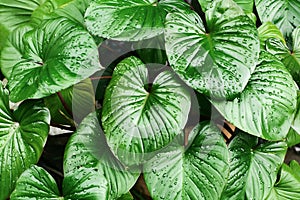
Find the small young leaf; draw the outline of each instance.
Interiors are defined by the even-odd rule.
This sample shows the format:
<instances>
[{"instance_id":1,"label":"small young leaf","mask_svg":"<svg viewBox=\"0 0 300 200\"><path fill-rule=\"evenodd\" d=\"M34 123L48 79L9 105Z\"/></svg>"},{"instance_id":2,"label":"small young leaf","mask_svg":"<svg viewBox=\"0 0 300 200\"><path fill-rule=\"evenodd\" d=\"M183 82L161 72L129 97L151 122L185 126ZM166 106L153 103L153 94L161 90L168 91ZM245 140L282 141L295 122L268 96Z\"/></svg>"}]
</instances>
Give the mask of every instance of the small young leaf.
<instances>
[{"instance_id":1,"label":"small young leaf","mask_svg":"<svg viewBox=\"0 0 300 200\"><path fill-rule=\"evenodd\" d=\"M232 141L229 146L230 158L230 175L221 199L230 199L234 200L247 199L265 199L271 190L276 180L277 174L284 159L287 150L287 146L285 142L268 142L258 145L258 138L247 134L240 131L236 137Z\"/></svg>"},{"instance_id":2,"label":"small young leaf","mask_svg":"<svg viewBox=\"0 0 300 200\"><path fill-rule=\"evenodd\" d=\"M228 159L228 150L225 142L218 128L208 123L210 122L203 122L195 127L189 135L189 146L186 150L181 144L175 144L170 148L166 148L159 153L152 159L144 165L144 175L146 183L151 195L155 199L169 199L184 200L188 199L199 200L215 200L220 198L223 189L229 172Z\"/></svg>"},{"instance_id":3,"label":"small young leaf","mask_svg":"<svg viewBox=\"0 0 300 200\"><path fill-rule=\"evenodd\" d=\"M291 127L286 138L286 142L289 148L290 147L291 147L297 144L300 144L300 134L292 128Z\"/></svg>"},{"instance_id":4,"label":"small young leaf","mask_svg":"<svg viewBox=\"0 0 300 200\"><path fill-rule=\"evenodd\" d=\"M18 178L22 173L24 171L33 164L36 164L43 150L49 130L50 114L47 108L39 101L24 101L15 111L11 112L9 106L9 102L8 91L4 89L1 82L0 91L0 134L0 187L0 199L6 199L14 188Z\"/></svg>"},{"instance_id":5,"label":"small young leaf","mask_svg":"<svg viewBox=\"0 0 300 200\"><path fill-rule=\"evenodd\" d=\"M64 18L55 19L46 21L39 27L28 33L24 37L25 52L23 55L23 59L15 65L10 76L8 85L11 92L11 100L15 102L30 98L40 98L48 96L63 89L67 88L75 84L88 77L97 71L101 69L98 58L98 50L93 38L84 29L84 28Z\"/></svg>"},{"instance_id":6,"label":"small young leaf","mask_svg":"<svg viewBox=\"0 0 300 200\"><path fill-rule=\"evenodd\" d=\"M266 200L291 200L300 199L299 187L300 183L300 166L298 162L293 160L292 162L291 160L290 166L283 164L281 170L280 176L280 180L276 183Z\"/></svg>"},{"instance_id":7,"label":"small young leaf","mask_svg":"<svg viewBox=\"0 0 300 200\"><path fill-rule=\"evenodd\" d=\"M179 0L162 0L158 2L157 0L126 0L128 1L120 0L96 0L98 1L92 2L85 15L86 23L88 29L92 34L97 36L112 39L110 38L127 41L137 41L154 37L163 33L164 29L165 16L168 12L175 11L190 10L189 5L183 1Z\"/></svg>"},{"instance_id":8,"label":"small young leaf","mask_svg":"<svg viewBox=\"0 0 300 200\"><path fill-rule=\"evenodd\" d=\"M268 39L273 38L279 39L283 44L285 44L285 40L282 34L279 29L278 29L276 25L275 25L271 22L265 22L267 23L263 23L258 29L259 36L260 40L261 49L265 49L265 43Z\"/></svg>"},{"instance_id":9,"label":"small young leaf","mask_svg":"<svg viewBox=\"0 0 300 200\"><path fill-rule=\"evenodd\" d=\"M220 111L227 120L240 129L250 134L269 140L279 140L285 138L294 118L294 113L296 108L297 92L293 79L282 63L273 56L262 50L259 61L254 73L253 73L247 86L240 96L232 101L212 101L213 105Z\"/></svg>"},{"instance_id":10,"label":"small young leaf","mask_svg":"<svg viewBox=\"0 0 300 200\"><path fill-rule=\"evenodd\" d=\"M255 67L259 54L259 40L257 31L255 25L237 5L232 0L216 0L206 12L207 31L205 30L204 25L200 17L195 12L175 13L168 14L166 21L166 26L165 35L167 55L171 66L182 79L190 86L196 90L213 98L231 99L237 96L245 87Z\"/></svg>"},{"instance_id":11,"label":"small young leaf","mask_svg":"<svg viewBox=\"0 0 300 200\"><path fill-rule=\"evenodd\" d=\"M155 152L168 144L179 134L186 124L191 104L190 99L190 95L186 87L177 78L175 74L169 71L165 71L159 74L152 83L148 81L148 72L146 67L140 60L135 57L129 57L120 62L115 69L112 79L106 91L103 106L102 119L103 125L109 146L118 158L127 165L138 165L151 157Z\"/></svg>"}]
</instances>

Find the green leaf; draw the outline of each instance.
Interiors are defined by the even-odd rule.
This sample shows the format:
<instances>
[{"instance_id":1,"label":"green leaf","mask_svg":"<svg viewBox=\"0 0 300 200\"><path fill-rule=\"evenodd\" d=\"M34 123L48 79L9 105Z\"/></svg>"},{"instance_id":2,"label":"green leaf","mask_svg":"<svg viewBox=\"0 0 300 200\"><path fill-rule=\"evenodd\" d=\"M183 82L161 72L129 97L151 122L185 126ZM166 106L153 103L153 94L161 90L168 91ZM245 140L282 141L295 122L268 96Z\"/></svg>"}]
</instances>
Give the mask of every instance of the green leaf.
<instances>
[{"instance_id":1,"label":"green leaf","mask_svg":"<svg viewBox=\"0 0 300 200\"><path fill-rule=\"evenodd\" d=\"M14 188L18 177L31 165L37 163L42 152L45 144L49 129L50 117L49 111L43 105L40 101L24 101L15 111L11 112L9 106L9 102L8 91L4 89L1 84L0 91L0 144L0 199L6 199Z\"/></svg>"},{"instance_id":2,"label":"green leaf","mask_svg":"<svg viewBox=\"0 0 300 200\"><path fill-rule=\"evenodd\" d=\"M300 91L298 91L297 100L297 106L294 120L292 124L292 128L298 133L300 134Z\"/></svg>"},{"instance_id":3,"label":"green leaf","mask_svg":"<svg viewBox=\"0 0 300 200\"><path fill-rule=\"evenodd\" d=\"M73 199L82 199L79 197L86 197L86 199L115 199L128 192L130 188L134 185L139 175L138 171L129 171L129 169L124 167L114 156L107 145L104 133L101 128L98 113L93 112L84 119L80 125L77 131L70 139L65 151L64 166L64 172L66 177L63 184L63 190L64 196ZM86 189L87 190L91 191L87 193L91 196L83 196L87 194Z\"/></svg>"},{"instance_id":4,"label":"green leaf","mask_svg":"<svg viewBox=\"0 0 300 200\"><path fill-rule=\"evenodd\" d=\"M167 56L172 67L181 78L190 86L198 91L214 98L224 98L231 99L238 95L245 87L255 67L258 58L259 50L259 43L258 34L255 26L252 22L235 3L230 0L216 0L206 13L207 30L205 30L204 25L200 17L195 12L177 13L172 13L167 16L165 36Z\"/></svg>"},{"instance_id":5,"label":"green leaf","mask_svg":"<svg viewBox=\"0 0 300 200\"><path fill-rule=\"evenodd\" d=\"M258 29L259 36L260 40L261 49L265 49L265 44L268 39L273 38L279 39L283 44L285 44L285 40L282 34L279 29L278 29L276 25L275 25L271 22L266 22L262 24Z\"/></svg>"},{"instance_id":6,"label":"green leaf","mask_svg":"<svg viewBox=\"0 0 300 200\"><path fill-rule=\"evenodd\" d=\"M25 49L23 41L23 38L24 34L28 32L34 28L30 25L20 25L19 27L15 29L12 33L10 33L7 39L4 44L3 48L0 55L0 64L1 70L3 74L6 78L9 78L13 69L14 66L21 60L24 53L25 53Z\"/></svg>"},{"instance_id":7,"label":"green leaf","mask_svg":"<svg viewBox=\"0 0 300 200\"><path fill-rule=\"evenodd\" d=\"M85 12L89 5L92 0L73 0L65 4L57 9L52 13L51 12L51 17L55 18L60 17L64 17L70 19L70 20L83 26L85 26L84 23L84 16Z\"/></svg>"},{"instance_id":8,"label":"green leaf","mask_svg":"<svg viewBox=\"0 0 300 200\"><path fill-rule=\"evenodd\" d=\"M54 11L58 7L62 4L71 0L65 0L61 1L57 0L19 0L15 1L9 0L0 0L0 23L5 26L8 30L12 31L21 25L29 24L37 26L44 18L48 14Z\"/></svg>"},{"instance_id":9,"label":"green leaf","mask_svg":"<svg viewBox=\"0 0 300 200\"><path fill-rule=\"evenodd\" d=\"M217 127L208 123L210 122L205 122L196 126L189 135L189 147L185 148L179 144L173 144L173 147L166 148L159 153L144 166L144 173L145 181L152 197L155 199L170 199L183 200L192 199L197 200L201 199L206 200L214 200L219 199L226 182L227 177L229 173L228 158L228 152L226 144Z\"/></svg>"},{"instance_id":10,"label":"green leaf","mask_svg":"<svg viewBox=\"0 0 300 200\"><path fill-rule=\"evenodd\" d=\"M225 189L223 192L221 199L230 199L234 200L249 199L265 199L271 190L276 180L277 174L284 159L287 147L285 142L265 142L261 144L258 144L258 138L255 137L242 132L239 132L237 136L232 141L229 146L230 158L230 175Z\"/></svg>"},{"instance_id":11,"label":"green leaf","mask_svg":"<svg viewBox=\"0 0 300 200\"><path fill-rule=\"evenodd\" d=\"M296 161L291 161L290 166L283 164L280 175L280 179L275 185L268 197L267 196L266 200L291 200L300 199L299 187L300 183L300 166L298 162Z\"/></svg>"},{"instance_id":12,"label":"green leaf","mask_svg":"<svg viewBox=\"0 0 300 200\"><path fill-rule=\"evenodd\" d=\"M55 181L51 175L46 171L42 168L35 165L28 169L21 175L16 184L16 187L10 197L11 200L19 200L34 199L32 198L39 199L56 200L60 200L60 194L57 186Z\"/></svg>"},{"instance_id":13,"label":"green leaf","mask_svg":"<svg viewBox=\"0 0 300 200\"><path fill-rule=\"evenodd\" d=\"M284 63L285 67L289 70L293 77L296 82L300 85L300 26L294 30L292 37L293 41L293 48L291 53L289 49L289 48L283 43L277 39L269 39L266 44L266 47L267 51L268 51L274 55Z\"/></svg>"},{"instance_id":14,"label":"green leaf","mask_svg":"<svg viewBox=\"0 0 300 200\"><path fill-rule=\"evenodd\" d=\"M179 134L186 124L191 104L189 91L177 78L175 74L169 71L165 71L159 74L153 82L149 82L147 69L143 63L138 59L134 57L129 57L120 62L116 67L109 85L106 90L102 114L102 122L109 145L117 157L124 163L128 165L140 164L152 157L155 152L168 144Z\"/></svg>"},{"instance_id":15,"label":"green leaf","mask_svg":"<svg viewBox=\"0 0 300 200\"><path fill-rule=\"evenodd\" d=\"M179 0L162 0L158 2L157 0L129 0L125 1L121 0L96 0L98 1L92 2L85 15L86 23L88 30L94 35L101 37L129 41L138 41L144 39L148 39L163 33L164 29L165 16L168 12L175 11L190 10L189 5L183 1Z\"/></svg>"},{"instance_id":16,"label":"green leaf","mask_svg":"<svg viewBox=\"0 0 300 200\"><path fill-rule=\"evenodd\" d=\"M97 46L91 36L83 28L64 18L45 21L41 26L26 34L25 34L23 42L24 42L25 53L23 55L24 59L23 59L15 65L11 74L8 85L11 92L11 100L15 102L30 98L40 98L48 96L63 89L67 88L77 83L93 74L95 72L101 69L98 59L98 55Z\"/></svg>"},{"instance_id":17,"label":"green leaf","mask_svg":"<svg viewBox=\"0 0 300 200\"><path fill-rule=\"evenodd\" d=\"M253 9L254 1L252 0L233 0L234 2L244 10L244 12L248 14L248 13L252 13ZM213 1L214 0L198 0L199 4L200 2L201 7L204 12L208 10L210 6Z\"/></svg>"},{"instance_id":18,"label":"green leaf","mask_svg":"<svg viewBox=\"0 0 300 200\"><path fill-rule=\"evenodd\" d=\"M75 125L71 122L70 124L70 119L73 119L78 125L87 115L95 110L95 96L93 87L92 83L90 79L86 79L68 88L50 96L45 98L44 101L46 105L49 109L51 114L51 121L56 124L66 124Z\"/></svg>"},{"instance_id":19,"label":"green leaf","mask_svg":"<svg viewBox=\"0 0 300 200\"><path fill-rule=\"evenodd\" d=\"M282 63L273 56L262 50L259 61L254 73L253 73L247 86L240 96L232 101L212 101L214 105L227 120L234 125L247 133L269 140L279 140L285 138L294 118L294 112L296 108L297 91L293 79Z\"/></svg>"},{"instance_id":20,"label":"green leaf","mask_svg":"<svg viewBox=\"0 0 300 200\"><path fill-rule=\"evenodd\" d=\"M264 23L270 21L276 25L281 31L286 39L288 39L287 42L289 42L288 40L292 33L294 28L300 25L300 19L299 15L300 11L299 1L297 0L255 0L256 7L260 20Z\"/></svg>"},{"instance_id":21,"label":"green leaf","mask_svg":"<svg viewBox=\"0 0 300 200\"><path fill-rule=\"evenodd\" d=\"M1 24L0 25L0 36L1 34L0 43L0 52L1 52L3 48L9 35L9 31ZM0 54L1 56L1 53Z\"/></svg>"},{"instance_id":22,"label":"green leaf","mask_svg":"<svg viewBox=\"0 0 300 200\"><path fill-rule=\"evenodd\" d=\"M300 134L296 132L293 128L290 128L290 129L286 138L286 142L289 148L290 147L291 147L295 145L300 143Z\"/></svg>"}]
</instances>

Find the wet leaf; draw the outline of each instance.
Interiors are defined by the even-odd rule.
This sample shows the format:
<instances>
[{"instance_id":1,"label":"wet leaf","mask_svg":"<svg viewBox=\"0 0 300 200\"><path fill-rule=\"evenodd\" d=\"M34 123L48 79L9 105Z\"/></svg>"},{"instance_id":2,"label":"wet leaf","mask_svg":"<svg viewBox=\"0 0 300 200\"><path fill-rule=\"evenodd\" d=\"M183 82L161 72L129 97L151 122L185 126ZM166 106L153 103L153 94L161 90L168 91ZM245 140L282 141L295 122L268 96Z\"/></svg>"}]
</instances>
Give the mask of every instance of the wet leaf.
<instances>
[{"instance_id":1,"label":"wet leaf","mask_svg":"<svg viewBox=\"0 0 300 200\"><path fill-rule=\"evenodd\" d=\"M283 43L277 39L269 39L266 43L266 50L274 55L283 62L285 66L289 71L292 75L297 84L300 85L300 26L294 30L292 37L293 45L292 51L290 51L288 47Z\"/></svg>"},{"instance_id":2,"label":"wet leaf","mask_svg":"<svg viewBox=\"0 0 300 200\"><path fill-rule=\"evenodd\" d=\"M230 158L230 173L229 178L221 199L241 200L242 199L265 199L271 190L276 181L278 171L283 162L287 150L287 146L285 142L266 142L258 145L258 138L247 134L240 131L236 137L232 141L229 146Z\"/></svg>"},{"instance_id":3,"label":"wet leaf","mask_svg":"<svg viewBox=\"0 0 300 200\"><path fill-rule=\"evenodd\" d=\"M147 163L144 166L144 175L147 186L153 199L200 200L212 200L219 199L226 182L229 171L228 160L228 150L224 140L218 128L208 122L203 122L195 127L189 135L189 144L186 149L182 144L175 143L163 150Z\"/></svg>"},{"instance_id":4,"label":"wet leaf","mask_svg":"<svg viewBox=\"0 0 300 200\"><path fill-rule=\"evenodd\" d=\"M88 194L97 199L107 199L105 200L115 199L128 192L137 180L139 176L139 170L130 170L117 160L108 147L105 136L101 128L98 113L93 112L84 119L80 125L77 131L71 138L67 146L65 151L64 166L65 178L63 186L63 190L64 196L69 197L72 199L80 199L80 197L85 197L88 199L86 195ZM90 188L91 192L86 192L83 187ZM81 187L75 186L78 182L82 185ZM82 172L82 175L78 175L79 168Z\"/></svg>"},{"instance_id":5,"label":"wet leaf","mask_svg":"<svg viewBox=\"0 0 300 200\"><path fill-rule=\"evenodd\" d=\"M175 136L179 134L186 124L191 104L189 91L176 76L175 74L169 71L165 71L159 74L152 83L148 79L148 72L146 66L138 59L134 57L129 57L120 62L115 69L109 85L106 90L102 114L102 122L109 145L117 157L123 162L128 165L140 164L151 157L158 150L165 146L173 140Z\"/></svg>"},{"instance_id":6,"label":"wet leaf","mask_svg":"<svg viewBox=\"0 0 300 200\"><path fill-rule=\"evenodd\" d=\"M31 198L40 199L57 200L61 199L60 197L60 193L55 181L51 175L46 171L42 168L34 165L28 169L21 175L16 184L16 187L13 193L11 194L10 199L12 200L16 200L33 199Z\"/></svg>"},{"instance_id":7,"label":"wet leaf","mask_svg":"<svg viewBox=\"0 0 300 200\"><path fill-rule=\"evenodd\" d=\"M233 0L235 3L243 9L245 13L252 13L253 9L254 1L252 0ZM204 12L208 10L210 6L210 4L214 1L212 0L198 0L199 4L200 2L201 7Z\"/></svg>"},{"instance_id":8,"label":"wet leaf","mask_svg":"<svg viewBox=\"0 0 300 200\"><path fill-rule=\"evenodd\" d=\"M254 70L258 58L259 48L259 42L257 30L253 23L235 3L230 0L223 1L218 0L213 2L212 6L206 11L206 23L207 30L205 30L204 25L200 17L195 12L175 13L168 14L166 22L166 28L165 35L167 55L171 66L182 79L191 87L201 93L203 93L212 98L231 99L237 96L245 87L250 77L250 75Z\"/></svg>"},{"instance_id":9,"label":"wet leaf","mask_svg":"<svg viewBox=\"0 0 300 200\"><path fill-rule=\"evenodd\" d=\"M300 197L299 189L300 181L300 167L298 162L294 160L289 164L290 166L283 164L281 169L279 181L276 183L268 197L267 196L266 200L292 200L299 199Z\"/></svg>"},{"instance_id":10,"label":"wet leaf","mask_svg":"<svg viewBox=\"0 0 300 200\"><path fill-rule=\"evenodd\" d=\"M129 0L125 1L121 0L99 0L92 2L85 15L86 24L89 31L94 35L101 37L126 41L138 41L144 39L148 39L163 33L164 29L165 16L169 12L173 11L190 10L189 5L183 1L179 0L162 0L158 2L157 0Z\"/></svg>"},{"instance_id":11,"label":"wet leaf","mask_svg":"<svg viewBox=\"0 0 300 200\"><path fill-rule=\"evenodd\" d=\"M300 24L300 19L299 15L300 11L300 5L298 0L255 0L255 3L256 7L260 20L264 23L270 21L276 25L280 30L283 34L284 36L287 40L288 43L289 41L292 33L295 27L299 26Z\"/></svg>"},{"instance_id":12,"label":"wet leaf","mask_svg":"<svg viewBox=\"0 0 300 200\"><path fill-rule=\"evenodd\" d=\"M13 68L8 84L11 92L11 100L15 102L30 98L40 98L48 96L77 83L101 69L98 59L98 55L97 46L91 36L83 28L64 18L59 18L57 19L45 21L41 26L24 35L24 50L23 59L18 62Z\"/></svg>"},{"instance_id":13,"label":"wet leaf","mask_svg":"<svg viewBox=\"0 0 300 200\"><path fill-rule=\"evenodd\" d=\"M213 105L218 109L227 120L240 129L250 134L269 140L280 140L286 137L286 136L294 118L294 113L296 108L297 92L293 79L282 63L273 56L262 50L259 61L254 73L253 73L247 86L240 96L232 101L212 101Z\"/></svg>"},{"instance_id":14,"label":"wet leaf","mask_svg":"<svg viewBox=\"0 0 300 200\"><path fill-rule=\"evenodd\" d=\"M275 25L271 22L265 22L267 23L263 23L258 29L259 36L260 40L261 49L265 49L265 44L268 39L273 38L279 39L283 44L285 44L285 40L282 34L279 29L278 29L276 25Z\"/></svg>"},{"instance_id":15,"label":"wet leaf","mask_svg":"<svg viewBox=\"0 0 300 200\"><path fill-rule=\"evenodd\" d=\"M18 177L28 168L33 164L37 163L41 155L49 132L50 114L47 108L45 108L41 101L24 101L17 109L12 112L9 107L9 99L8 92L5 88L4 90L1 82L0 91L0 161L0 199L6 199L14 188Z\"/></svg>"}]
</instances>

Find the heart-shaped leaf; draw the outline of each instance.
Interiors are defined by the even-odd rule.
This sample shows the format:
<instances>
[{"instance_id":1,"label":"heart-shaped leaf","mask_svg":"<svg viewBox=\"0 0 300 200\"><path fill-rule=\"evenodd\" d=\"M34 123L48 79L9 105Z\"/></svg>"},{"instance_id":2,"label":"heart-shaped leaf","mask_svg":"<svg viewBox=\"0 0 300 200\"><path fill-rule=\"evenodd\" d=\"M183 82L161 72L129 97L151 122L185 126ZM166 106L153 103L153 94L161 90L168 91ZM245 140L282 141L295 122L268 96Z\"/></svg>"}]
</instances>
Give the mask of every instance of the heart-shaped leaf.
<instances>
[{"instance_id":1,"label":"heart-shaped leaf","mask_svg":"<svg viewBox=\"0 0 300 200\"><path fill-rule=\"evenodd\" d=\"M291 161L290 166L283 164L280 175L280 179L279 180L275 185L268 197L267 196L266 200L291 200L300 199L299 187L300 183L300 166L298 162L296 161Z\"/></svg>"},{"instance_id":2,"label":"heart-shaped leaf","mask_svg":"<svg viewBox=\"0 0 300 200\"><path fill-rule=\"evenodd\" d=\"M46 109L40 101L24 101L15 111L11 112L9 106L9 102L8 91L4 89L1 82L0 91L0 134L0 199L6 199L14 188L17 178L31 165L37 163L42 152L45 144L49 129L50 118L50 114L47 108Z\"/></svg>"},{"instance_id":3,"label":"heart-shaped leaf","mask_svg":"<svg viewBox=\"0 0 300 200\"><path fill-rule=\"evenodd\" d=\"M267 23L263 23L258 29L259 37L260 41L261 49L265 49L265 44L268 39L273 38L279 39L283 44L285 44L285 40L282 34L278 28L277 26L270 22L265 22Z\"/></svg>"},{"instance_id":4,"label":"heart-shaped leaf","mask_svg":"<svg viewBox=\"0 0 300 200\"><path fill-rule=\"evenodd\" d=\"M196 126L189 135L189 146L187 149L181 144L174 145L166 148L159 153L144 166L144 173L145 181L152 197L155 199L174 199L178 200L195 199L212 200L219 199L226 182L229 171L228 160L228 152L226 144L217 127L209 124L209 122L205 122Z\"/></svg>"},{"instance_id":5,"label":"heart-shaped leaf","mask_svg":"<svg viewBox=\"0 0 300 200\"><path fill-rule=\"evenodd\" d=\"M64 18L59 18L57 19L45 21L41 26L26 34L23 39L25 52L23 55L24 58L14 66L13 70L9 79L9 86L11 93L11 100L15 102L30 98L43 98L77 83L93 74L95 72L101 69L98 59L98 55L97 46L92 37L84 29L84 28Z\"/></svg>"},{"instance_id":6,"label":"heart-shaped leaf","mask_svg":"<svg viewBox=\"0 0 300 200\"><path fill-rule=\"evenodd\" d=\"M277 39L269 39L266 44L266 48L268 52L272 53L274 55L284 63L285 67L289 70L293 77L296 82L300 85L300 26L299 25L294 31L292 35L293 44L293 48L291 53L289 49L284 43L283 43Z\"/></svg>"},{"instance_id":7,"label":"heart-shaped leaf","mask_svg":"<svg viewBox=\"0 0 300 200\"><path fill-rule=\"evenodd\" d=\"M255 137L242 132L239 132L237 136L232 141L229 146L230 158L230 175L221 199L230 199L234 200L249 199L265 199L271 190L277 178L277 174L284 159L287 150L287 146L285 142L266 142L258 145L258 138Z\"/></svg>"},{"instance_id":8,"label":"heart-shaped leaf","mask_svg":"<svg viewBox=\"0 0 300 200\"><path fill-rule=\"evenodd\" d=\"M169 12L173 11L190 10L189 5L183 1L179 0L163 0L159 1L155 0L129 0L125 1L121 0L96 0L98 1L92 2L85 15L86 23L88 30L94 35L101 37L129 41L136 41L153 37L163 33L164 29L165 16Z\"/></svg>"},{"instance_id":9,"label":"heart-shaped leaf","mask_svg":"<svg viewBox=\"0 0 300 200\"><path fill-rule=\"evenodd\" d=\"M237 127L250 134L270 140L279 140L285 138L294 118L294 112L296 108L297 94L296 88L293 79L282 63L273 56L262 50L258 64L247 86L240 96L232 101L212 101L214 106L218 109L227 120Z\"/></svg>"},{"instance_id":10,"label":"heart-shaped leaf","mask_svg":"<svg viewBox=\"0 0 300 200\"><path fill-rule=\"evenodd\" d=\"M90 194L97 199L115 199L123 194L127 193L134 184L139 176L139 172L135 171L130 171L121 164L114 156L107 145L105 136L101 128L98 113L93 112L84 119L80 125L77 131L70 139L65 151L64 166L64 172L66 177L64 181L63 188L64 196L68 196L72 199L80 199L80 197L85 197L85 191L84 187L91 190ZM82 170L82 173L78 174L78 170ZM75 186L78 182L82 186Z\"/></svg>"},{"instance_id":11,"label":"heart-shaped leaf","mask_svg":"<svg viewBox=\"0 0 300 200\"><path fill-rule=\"evenodd\" d=\"M259 50L259 43L258 34L255 25L233 1L229 0L216 0L206 12L206 23L207 30L205 30L204 25L200 17L195 12L177 13L168 14L166 21L166 26L165 35L167 56L172 67L183 80L190 86L198 91L214 98L224 98L231 99L238 95L245 87L255 67L258 58Z\"/></svg>"},{"instance_id":12,"label":"heart-shaped leaf","mask_svg":"<svg viewBox=\"0 0 300 200\"><path fill-rule=\"evenodd\" d=\"M260 19L263 23L266 22L270 21L274 23L281 31L289 44L290 37L295 27L299 26L300 24L300 20L299 16L300 10L299 1L297 0L255 0L256 9L258 13Z\"/></svg>"},{"instance_id":13,"label":"heart-shaped leaf","mask_svg":"<svg viewBox=\"0 0 300 200\"><path fill-rule=\"evenodd\" d=\"M148 72L146 66L138 59L134 57L129 57L120 62L115 69L112 79L106 91L103 105L102 122L109 145L117 157L123 162L128 165L139 164L150 158L155 152L165 146L173 140L175 136L179 134L186 124L191 104L189 91L177 78L175 74L169 71L165 71L159 74L151 84L148 79Z\"/></svg>"}]
</instances>

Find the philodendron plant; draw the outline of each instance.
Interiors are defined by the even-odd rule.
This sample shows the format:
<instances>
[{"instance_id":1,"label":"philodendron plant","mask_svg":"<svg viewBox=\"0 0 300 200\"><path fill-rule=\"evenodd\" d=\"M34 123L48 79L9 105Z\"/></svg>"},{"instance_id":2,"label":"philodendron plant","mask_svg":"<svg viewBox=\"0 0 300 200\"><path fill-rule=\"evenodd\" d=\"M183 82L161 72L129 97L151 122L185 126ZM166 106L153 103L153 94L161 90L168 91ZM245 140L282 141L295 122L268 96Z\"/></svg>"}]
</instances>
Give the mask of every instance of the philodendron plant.
<instances>
[{"instance_id":1,"label":"philodendron plant","mask_svg":"<svg viewBox=\"0 0 300 200\"><path fill-rule=\"evenodd\" d=\"M63 199L76 200L80 199L119 200L135 199L180 200L219 200L232 199L273 200L300 199L300 164L296 161L284 162L288 148L300 143L300 93L298 87L300 83L300 4L298 0L143 0L0 0L0 66L1 70L0 95L0 200L51 199ZM147 188L147 192L141 193L139 187Z\"/></svg>"}]
</instances>

